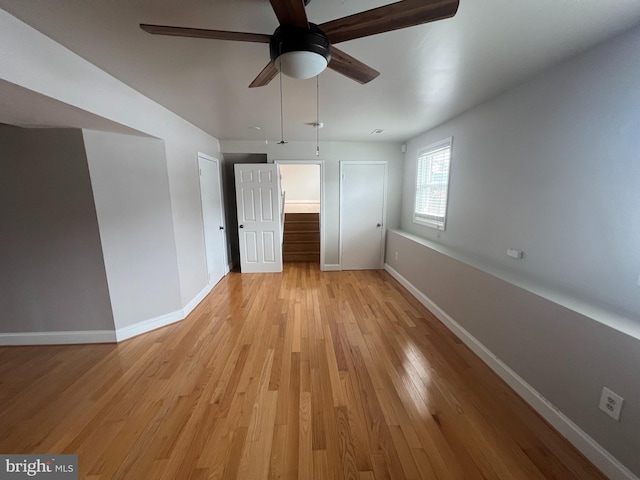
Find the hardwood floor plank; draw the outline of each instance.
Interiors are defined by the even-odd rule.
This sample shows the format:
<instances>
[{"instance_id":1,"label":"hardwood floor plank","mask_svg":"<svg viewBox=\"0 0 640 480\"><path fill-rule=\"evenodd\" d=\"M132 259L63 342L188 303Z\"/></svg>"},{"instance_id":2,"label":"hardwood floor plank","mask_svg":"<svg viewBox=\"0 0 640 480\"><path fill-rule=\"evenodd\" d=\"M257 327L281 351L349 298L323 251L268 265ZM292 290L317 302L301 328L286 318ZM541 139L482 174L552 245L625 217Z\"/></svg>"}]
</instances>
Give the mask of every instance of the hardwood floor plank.
<instances>
[{"instance_id":1,"label":"hardwood floor plank","mask_svg":"<svg viewBox=\"0 0 640 480\"><path fill-rule=\"evenodd\" d=\"M334 409L337 422L337 426L340 451L340 456L345 480L357 480L359 476L354 443L352 437L347 411L346 407L339 406Z\"/></svg>"},{"instance_id":2,"label":"hardwood floor plank","mask_svg":"<svg viewBox=\"0 0 640 480\"><path fill-rule=\"evenodd\" d=\"M313 449L312 420L311 422L312 411L311 392L301 392L300 399L300 415L299 419L300 423L299 438L299 478L302 480L313 479Z\"/></svg>"},{"instance_id":3,"label":"hardwood floor plank","mask_svg":"<svg viewBox=\"0 0 640 480\"><path fill-rule=\"evenodd\" d=\"M529 407L455 336L389 275L382 271L321 272L315 264L289 263L282 274L228 274L186 320L115 345L0 347L0 450L4 453L79 453L81 478L97 479L334 479L524 479L597 480L605 477Z\"/></svg>"},{"instance_id":4,"label":"hardwood floor plank","mask_svg":"<svg viewBox=\"0 0 640 480\"><path fill-rule=\"evenodd\" d=\"M218 477L209 475L209 480L218 478L227 479L242 478L238 476L238 471L241 460L242 453L248 432L248 427L240 427L234 431L232 441L229 452L228 462L226 462L224 471L222 475Z\"/></svg>"}]
</instances>

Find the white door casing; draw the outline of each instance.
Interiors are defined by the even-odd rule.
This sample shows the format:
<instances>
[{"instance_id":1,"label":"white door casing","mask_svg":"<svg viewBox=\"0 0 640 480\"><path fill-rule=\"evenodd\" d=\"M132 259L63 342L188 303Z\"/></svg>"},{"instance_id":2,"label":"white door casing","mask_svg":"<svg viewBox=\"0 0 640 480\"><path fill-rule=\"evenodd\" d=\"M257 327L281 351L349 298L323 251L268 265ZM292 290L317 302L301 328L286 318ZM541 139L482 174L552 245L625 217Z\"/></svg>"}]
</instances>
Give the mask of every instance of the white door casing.
<instances>
[{"instance_id":1,"label":"white door casing","mask_svg":"<svg viewBox=\"0 0 640 480\"><path fill-rule=\"evenodd\" d=\"M341 264L342 270L383 269L386 213L386 188L387 162L361 162L341 161L340 166L340 208L341 212L340 225Z\"/></svg>"},{"instance_id":2,"label":"white door casing","mask_svg":"<svg viewBox=\"0 0 640 480\"><path fill-rule=\"evenodd\" d=\"M282 272L282 238L280 184L277 164L235 164L235 173L239 244L241 268L242 273L275 272Z\"/></svg>"},{"instance_id":3,"label":"white door casing","mask_svg":"<svg viewBox=\"0 0 640 480\"><path fill-rule=\"evenodd\" d=\"M220 163L218 159L199 153L198 158L199 171L205 246L207 264L208 284L213 285L219 282L227 271L227 256L226 239L224 229L224 211L222 197L220 175Z\"/></svg>"}]
</instances>

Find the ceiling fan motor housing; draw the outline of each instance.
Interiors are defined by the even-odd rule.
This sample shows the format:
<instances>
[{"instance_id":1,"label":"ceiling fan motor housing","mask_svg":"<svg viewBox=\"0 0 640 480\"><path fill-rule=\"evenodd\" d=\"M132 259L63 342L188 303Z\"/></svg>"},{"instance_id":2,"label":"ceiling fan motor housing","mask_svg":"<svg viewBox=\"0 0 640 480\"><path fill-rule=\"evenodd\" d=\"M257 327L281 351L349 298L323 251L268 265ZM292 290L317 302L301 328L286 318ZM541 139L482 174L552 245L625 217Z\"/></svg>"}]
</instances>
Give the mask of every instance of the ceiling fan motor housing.
<instances>
[{"instance_id":1,"label":"ceiling fan motor housing","mask_svg":"<svg viewBox=\"0 0 640 480\"><path fill-rule=\"evenodd\" d=\"M302 71L288 72L284 60L289 55L305 55L308 61L314 63L319 63L324 66L322 68L318 67L321 72L331 60L331 45L327 37L317 25L309 23L309 29L291 25L282 25L277 28L271 38L270 43L270 55L271 59L279 69L281 68L283 73L296 78L310 78L318 74L312 66L308 71ZM275 61L282 56L282 62ZM301 59L296 59L297 64Z\"/></svg>"}]
</instances>

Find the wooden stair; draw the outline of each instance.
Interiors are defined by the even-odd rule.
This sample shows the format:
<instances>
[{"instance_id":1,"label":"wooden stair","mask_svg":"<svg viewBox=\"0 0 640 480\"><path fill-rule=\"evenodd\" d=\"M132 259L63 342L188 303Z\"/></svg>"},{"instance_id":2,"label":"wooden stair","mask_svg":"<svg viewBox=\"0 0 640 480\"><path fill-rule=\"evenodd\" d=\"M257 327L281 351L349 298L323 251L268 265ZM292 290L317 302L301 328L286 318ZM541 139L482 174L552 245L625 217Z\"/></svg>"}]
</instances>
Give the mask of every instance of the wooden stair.
<instances>
[{"instance_id":1,"label":"wooden stair","mask_svg":"<svg viewBox=\"0 0 640 480\"><path fill-rule=\"evenodd\" d=\"M320 259L320 246L319 213L286 213L284 225L283 258L283 262L312 262L319 263Z\"/></svg>"}]
</instances>

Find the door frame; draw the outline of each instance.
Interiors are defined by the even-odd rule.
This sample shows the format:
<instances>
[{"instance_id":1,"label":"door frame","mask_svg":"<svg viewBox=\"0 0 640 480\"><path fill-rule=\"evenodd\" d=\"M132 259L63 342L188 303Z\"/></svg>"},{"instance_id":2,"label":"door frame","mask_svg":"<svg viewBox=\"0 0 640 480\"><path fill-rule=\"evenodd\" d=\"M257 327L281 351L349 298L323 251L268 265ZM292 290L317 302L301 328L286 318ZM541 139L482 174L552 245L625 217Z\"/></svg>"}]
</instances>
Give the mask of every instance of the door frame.
<instances>
[{"instance_id":1,"label":"door frame","mask_svg":"<svg viewBox=\"0 0 640 480\"><path fill-rule=\"evenodd\" d=\"M325 247L324 249L325 241L325 189L324 166L324 160L274 160L274 163L281 165L319 165L320 169L320 269L324 271L325 263ZM282 233L284 236L284 231Z\"/></svg>"},{"instance_id":2,"label":"door frame","mask_svg":"<svg viewBox=\"0 0 640 480\"><path fill-rule=\"evenodd\" d=\"M344 165L384 165L383 192L383 202L382 233L380 259L380 269L384 268L384 261L386 245L387 215L387 199L388 177L388 161L352 161L344 160L340 162L340 173L339 180L340 184L339 201L339 215L340 219L339 226L339 257L340 267L342 270L343 262L343 202L344 196L343 192L344 182Z\"/></svg>"},{"instance_id":3,"label":"door frame","mask_svg":"<svg viewBox=\"0 0 640 480\"><path fill-rule=\"evenodd\" d=\"M219 159L210 155L197 151L198 171L198 188L200 195L200 199L202 226L202 231L205 254L205 264L207 280L207 285L211 286L211 281L209 277L208 256L206 238L204 214L204 209L202 203L202 192L200 164L200 160L209 161L215 164L218 172L218 189L220 197L221 215L221 222L225 232L222 236L224 258L223 256L224 266L224 272L223 279L230 271L227 238L225 216L225 211L226 207L222 188L221 167L221 163Z\"/></svg>"}]
</instances>

